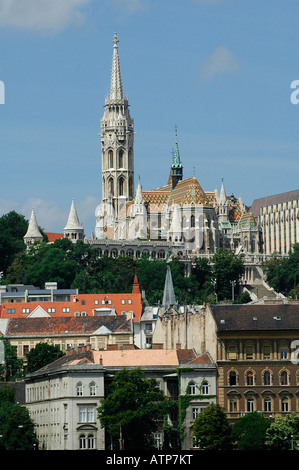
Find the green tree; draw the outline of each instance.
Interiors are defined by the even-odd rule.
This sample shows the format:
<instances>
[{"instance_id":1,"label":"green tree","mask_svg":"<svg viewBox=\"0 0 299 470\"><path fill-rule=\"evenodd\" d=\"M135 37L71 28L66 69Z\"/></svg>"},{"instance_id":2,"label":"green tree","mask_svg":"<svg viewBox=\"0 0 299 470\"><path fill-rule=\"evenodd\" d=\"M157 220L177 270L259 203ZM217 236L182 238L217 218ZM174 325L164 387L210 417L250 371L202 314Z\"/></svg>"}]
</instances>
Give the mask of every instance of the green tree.
<instances>
[{"instance_id":1,"label":"green tree","mask_svg":"<svg viewBox=\"0 0 299 470\"><path fill-rule=\"evenodd\" d=\"M256 412L251 412L240 418L238 420L233 427L233 438L237 443L239 450L261 450L265 449L266 433L270 425L270 421L260 413Z\"/></svg>"},{"instance_id":2,"label":"green tree","mask_svg":"<svg viewBox=\"0 0 299 470\"><path fill-rule=\"evenodd\" d=\"M299 243L294 244L287 257L280 257L276 254L273 254L269 260L263 263L263 269L266 275L267 283L276 291L294 297L299 294Z\"/></svg>"},{"instance_id":3,"label":"green tree","mask_svg":"<svg viewBox=\"0 0 299 470\"><path fill-rule=\"evenodd\" d=\"M270 426L267 431L266 435L267 441L267 445L270 450L288 450L292 449L296 447L296 443L299 439L299 419L295 414L291 414L284 417L276 417L274 421Z\"/></svg>"},{"instance_id":4,"label":"green tree","mask_svg":"<svg viewBox=\"0 0 299 470\"><path fill-rule=\"evenodd\" d=\"M232 429L230 425L224 409L218 404L211 403L197 417L194 422L193 429L193 434L198 440L199 448L207 450L231 450L233 446L232 441Z\"/></svg>"},{"instance_id":5,"label":"green tree","mask_svg":"<svg viewBox=\"0 0 299 470\"><path fill-rule=\"evenodd\" d=\"M36 371L59 358L63 356L65 353L55 346L44 342L36 344L36 346L29 351L27 355L27 373L31 373Z\"/></svg>"},{"instance_id":6,"label":"green tree","mask_svg":"<svg viewBox=\"0 0 299 470\"><path fill-rule=\"evenodd\" d=\"M15 391L10 387L4 386L6 387L0 388L0 450L34 450L38 444L34 430L34 423L30 417L28 409L20 405L15 403L14 395Z\"/></svg>"},{"instance_id":7,"label":"green tree","mask_svg":"<svg viewBox=\"0 0 299 470\"><path fill-rule=\"evenodd\" d=\"M12 346L8 340L1 338L0 337L0 341L3 341L4 349L5 360L4 364L0 364L0 376L2 381L12 381L23 376L23 361L17 357L16 348Z\"/></svg>"},{"instance_id":8,"label":"green tree","mask_svg":"<svg viewBox=\"0 0 299 470\"><path fill-rule=\"evenodd\" d=\"M108 440L110 446L111 439L119 444L118 448L122 448L135 450L137 449L141 450L153 448L152 435L163 421L165 417L170 411L173 405L169 398L165 397L162 391L159 390L155 379L146 379L141 369L137 368L132 370L123 369L116 374L110 386L108 395L102 402L98 410L98 415L102 425L110 437Z\"/></svg>"},{"instance_id":9,"label":"green tree","mask_svg":"<svg viewBox=\"0 0 299 470\"><path fill-rule=\"evenodd\" d=\"M234 292L237 293L239 286L239 282L244 272L244 265L243 261L239 258L230 250L218 249L214 255L212 259L212 267L213 277L216 282L216 290L219 300L230 299L232 298L232 287L231 283L235 282Z\"/></svg>"},{"instance_id":10,"label":"green tree","mask_svg":"<svg viewBox=\"0 0 299 470\"><path fill-rule=\"evenodd\" d=\"M28 226L28 222L23 215L21 215L14 211L12 211L0 217L0 271L2 271L5 277L8 268L13 261L15 254L25 250L25 246L23 238L26 233Z\"/></svg>"}]
</instances>

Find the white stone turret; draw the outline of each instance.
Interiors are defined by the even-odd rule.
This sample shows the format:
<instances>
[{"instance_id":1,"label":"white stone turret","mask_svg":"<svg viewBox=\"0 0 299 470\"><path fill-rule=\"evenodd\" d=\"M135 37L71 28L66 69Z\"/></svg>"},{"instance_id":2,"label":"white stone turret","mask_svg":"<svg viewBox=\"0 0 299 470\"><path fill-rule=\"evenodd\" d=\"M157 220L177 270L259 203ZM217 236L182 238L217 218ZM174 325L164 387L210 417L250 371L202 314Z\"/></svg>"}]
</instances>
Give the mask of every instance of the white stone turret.
<instances>
[{"instance_id":1,"label":"white stone turret","mask_svg":"<svg viewBox=\"0 0 299 470\"><path fill-rule=\"evenodd\" d=\"M28 247L38 241L38 242L42 242L43 240L43 236L40 231L37 222L34 210L33 208L32 210L29 222L28 229L24 237L24 242L27 247Z\"/></svg>"},{"instance_id":2,"label":"white stone turret","mask_svg":"<svg viewBox=\"0 0 299 470\"><path fill-rule=\"evenodd\" d=\"M78 240L83 240L84 238L84 229L79 220L74 202L74 200L72 200L72 202L69 214L67 223L63 231L65 239L66 238L68 238L75 242Z\"/></svg>"}]
</instances>

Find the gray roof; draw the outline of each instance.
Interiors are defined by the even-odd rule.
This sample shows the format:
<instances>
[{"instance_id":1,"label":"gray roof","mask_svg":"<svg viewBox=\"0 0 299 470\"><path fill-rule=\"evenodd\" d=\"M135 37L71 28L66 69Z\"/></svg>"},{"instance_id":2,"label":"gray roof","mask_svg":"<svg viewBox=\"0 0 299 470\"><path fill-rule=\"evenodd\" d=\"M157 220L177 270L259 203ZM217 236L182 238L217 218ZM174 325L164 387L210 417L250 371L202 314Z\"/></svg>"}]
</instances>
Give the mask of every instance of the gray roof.
<instances>
[{"instance_id":1,"label":"gray roof","mask_svg":"<svg viewBox=\"0 0 299 470\"><path fill-rule=\"evenodd\" d=\"M260 209L263 207L271 206L277 204L288 202L295 200L299 200L299 189L291 191L274 195L256 199L253 202L250 210L254 217L258 217L260 213Z\"/></svg>"},{"instance_id":2,"label":"gray roof","mask_svg":"<svg viewBox=\"0 0 299 470\"><path fill-rule=\"evenodd\" d=\"M247 304L239 305L209 305L217 326L218 331L227 331L264 330L299 330L299 302L295 304L285 304L251 305Z\"/></svg>"}]
</instances>

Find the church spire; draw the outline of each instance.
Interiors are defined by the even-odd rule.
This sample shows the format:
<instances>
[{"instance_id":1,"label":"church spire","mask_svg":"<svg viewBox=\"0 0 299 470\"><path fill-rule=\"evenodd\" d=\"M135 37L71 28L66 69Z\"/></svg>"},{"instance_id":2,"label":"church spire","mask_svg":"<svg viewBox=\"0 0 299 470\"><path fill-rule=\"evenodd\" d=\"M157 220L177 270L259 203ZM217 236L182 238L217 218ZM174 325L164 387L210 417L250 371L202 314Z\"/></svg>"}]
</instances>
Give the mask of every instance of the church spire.
<instances>
[{"instance_id":1,"label":"church spire","mask_svg":"<svg viewBox=\"0 0 299 470\"><path fill-rule=\"evenodd\" d=\"M65 238L69 238L73 241L75 241L79 239L83 240L84 236L84 230L82 225L80 224L75 205L74 200L72 200L72 202L68 218L67 223L63 231L64 233Z\"/></svg>"},{"instance_id":2,"label":"church spire","mask_svg":"<svg viewBox=\"0 0 299 470\"><path fill-rule=\"evenodd\" d=\"M172 306L176 306L177 304L175 297L174 289L173 284L171 272L169 264L167 264L167 269L164 287L164 292L163 296L162 307L166 310Z\"/></svg>"},{"instance_id":3,"label":"church spire","mask_svg":"<svg viewBox=\"0 0 299 470\"><path fill-rule=\"evenodd\" d=\"M118 51L118 42L119 42L116 32L114 35L113 41L114 45L113 47L112 70L111 76L110 93L110 100L122 100L123 98L122 82L121 80L120 65Z\"/></svg>"},{"instance_id":4,"label":"church spire","mask_svg":"<svg viewBox=\"0 0 299 470\"><path fill-rule=\"evenodd\" d=\"M177 128L175 128L175 147L173 155L171 170L172 189L174 189L178 182L178 181L182 180L183 176L183 167L180 158L180 154L178 145L177 132Z\"/></svg>"}]
</instances>

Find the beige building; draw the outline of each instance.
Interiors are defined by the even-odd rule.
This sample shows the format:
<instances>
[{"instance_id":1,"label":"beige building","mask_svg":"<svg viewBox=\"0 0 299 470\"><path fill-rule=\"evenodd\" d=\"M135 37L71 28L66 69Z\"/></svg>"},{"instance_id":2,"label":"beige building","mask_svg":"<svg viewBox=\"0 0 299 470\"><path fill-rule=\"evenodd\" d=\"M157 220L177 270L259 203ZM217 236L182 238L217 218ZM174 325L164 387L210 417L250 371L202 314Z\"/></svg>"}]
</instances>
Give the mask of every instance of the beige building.
<instances>
[{"instance_id":1,"label":"beige building","mask_svg":"<svg viewBox=\"0 0 299 470\"><path fill-rule=\"evenodd\" d=\"M123 368L141 368L147 378L155 378L160 389L167 396L178 402L178 413L168 417L168 424L173 430L168 435L170 449L177 450L181 447L184 450L194 449L192 428L194 420L200 411L210 403L216 400L216 368L208 355L199 356L192 350L138 350L95 351L90 350L65 356L32 374L28 374L25 379L26 405L34 422L40 449L49 450L119 450L119 441L112 441L102 428L97 416L97 408L107 392L109 384L117 372ZM161 449L165 440L162 422L154 436L156 449ZM183 438L181 442L177 431L183 424ZM180 396L186 396L187 400L179 400ZM125 435L123 445L126 450Z\"/></svg>"},{"instance_id":2,"label":"beige building","mask_svg":"<svg viewBox=\"0 0 299 470\"><path fill-rule=\"evenodd\" d=\"M85 317L64 317L52 318L54 317L0 319L0 330L4 338L8 340L12 346L16 348L18 357L24 360L26 366L26 354L40 342L46 342L58 347L64 352L70 349L79 348L86 346L96 350L103 349L107 349L114 346L129 347L134 347L134 336L132 320L128 319L126 315L106 315L108 316Z\"/></svg>"},{"instance_id":3,"label":"beige building","mask_svg":"<svg viewBox=\"0 0 299 470\"><path fill-rule=\"evenodd\" d=\"M263 234L263 250L266 255L273 253L287 255L291 249L293 244L299 243L299 190L296 190L258 199L254 201L251 207L251 211L259 226L261 226Z\"/></svg>"}]
</instances>

